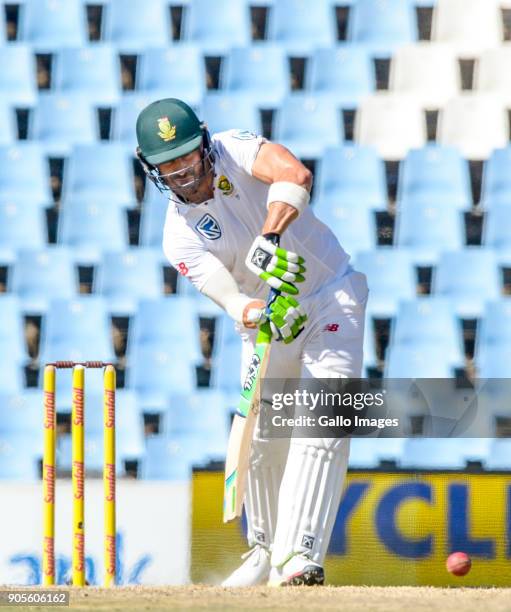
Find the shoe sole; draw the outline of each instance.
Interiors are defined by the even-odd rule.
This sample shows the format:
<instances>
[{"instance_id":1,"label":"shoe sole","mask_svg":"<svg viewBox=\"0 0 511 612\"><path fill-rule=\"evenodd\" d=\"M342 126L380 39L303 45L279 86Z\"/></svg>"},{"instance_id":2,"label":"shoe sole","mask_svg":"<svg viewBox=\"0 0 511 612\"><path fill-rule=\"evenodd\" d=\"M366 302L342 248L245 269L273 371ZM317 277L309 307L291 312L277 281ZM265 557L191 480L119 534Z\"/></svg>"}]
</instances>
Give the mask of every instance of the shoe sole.
<instances>
[{"instance_id":1,"label":"shoe sole","mask_svg":"<svg viewBox=\"0 0 511 612\"><path fill-rule=\"evenodd\" d=\"M324 571L322 567L314 566L306 566L303 570L291 576L285 581L281 583L281 586L319 586L324 584Z\"/></svg>"}]
</instances>

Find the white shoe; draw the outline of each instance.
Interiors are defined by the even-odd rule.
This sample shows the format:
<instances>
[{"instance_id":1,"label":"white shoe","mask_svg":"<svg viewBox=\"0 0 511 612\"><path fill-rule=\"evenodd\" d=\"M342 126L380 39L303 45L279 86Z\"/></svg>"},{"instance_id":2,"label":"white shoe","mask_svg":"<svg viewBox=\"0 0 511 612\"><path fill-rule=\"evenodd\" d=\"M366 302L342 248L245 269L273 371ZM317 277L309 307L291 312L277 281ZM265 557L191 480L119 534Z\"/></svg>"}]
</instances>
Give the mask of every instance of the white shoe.
<instances>
[{"instance_id":1,"label":"white shoe","mask_svg":"<svg viewBox=\"0 0 511 612\"><path fill-rule=\"evenodd\" d=\"M271 568L268 586L294 586L303 585L307 586L324 585L324 571L322 567L302 554L296 554L288 561L283 566L278 568L274 567Z\"/></svg>"},{"instance_id":2,"label":"white shoe","mask_svg":"<svg viewBox=\"0 0 511 612\"><path fill-rule=\"evenodd\" d=\"M260 585L267 583L271 567L270 560L270 552L266 549L258 544L242 555L241 559L244 559L244 563L230 575L227 579L222 582L222 586L227 587L243 587Z\"/></svg>"}]
</instances>

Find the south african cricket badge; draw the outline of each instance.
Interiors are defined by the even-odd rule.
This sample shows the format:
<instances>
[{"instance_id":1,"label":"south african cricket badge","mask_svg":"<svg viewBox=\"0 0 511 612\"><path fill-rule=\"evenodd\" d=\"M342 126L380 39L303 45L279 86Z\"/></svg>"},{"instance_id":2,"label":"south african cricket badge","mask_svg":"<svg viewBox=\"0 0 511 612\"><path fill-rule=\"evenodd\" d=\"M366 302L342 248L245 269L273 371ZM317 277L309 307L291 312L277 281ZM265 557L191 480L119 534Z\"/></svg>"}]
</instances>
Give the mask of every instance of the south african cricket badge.
<instances>
[{"instance_id":1,"label":"south african cricket badge","mask_svg":"<svg viewBox=\"0 0 511 612\"><path fill-rule=\"evenodd\" d=\"M232 194L234 190L234 186L233 185L225 175L221 175L218 180L217 185L220 190L223 194L227 196L232 195Z\"/></svg>"}]
</instances>

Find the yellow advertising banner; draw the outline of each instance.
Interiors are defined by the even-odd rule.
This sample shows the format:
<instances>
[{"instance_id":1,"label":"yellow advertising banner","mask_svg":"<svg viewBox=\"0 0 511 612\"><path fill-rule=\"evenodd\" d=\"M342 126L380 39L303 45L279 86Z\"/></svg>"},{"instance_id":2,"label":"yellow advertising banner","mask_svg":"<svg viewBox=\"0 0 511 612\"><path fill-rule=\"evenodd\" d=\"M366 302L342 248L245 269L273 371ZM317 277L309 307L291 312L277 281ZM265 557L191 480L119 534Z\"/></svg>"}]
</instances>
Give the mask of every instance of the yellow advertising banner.
<instances>
[{"instance_id":1,"label":"yellow advertising banner","mask_svg":"<svg viewBox=\"0 0 511 612\"><path fill-rule=\"evenodd\" d=\"M456 586L511 586L511 475L505 474L353 472L349 474L333 532L325 567L327 582L334 585L417 585ZM193 481L193 505L191 577L193 582L218 583L241 563L240 555L247 550L243 520L224 525L222 521L223 473L214 472L196 472ZM451 576L445 569L445 559L453 551L465 551L472 559L472 570L464 577Z\"/></svg>"}]
</instances>

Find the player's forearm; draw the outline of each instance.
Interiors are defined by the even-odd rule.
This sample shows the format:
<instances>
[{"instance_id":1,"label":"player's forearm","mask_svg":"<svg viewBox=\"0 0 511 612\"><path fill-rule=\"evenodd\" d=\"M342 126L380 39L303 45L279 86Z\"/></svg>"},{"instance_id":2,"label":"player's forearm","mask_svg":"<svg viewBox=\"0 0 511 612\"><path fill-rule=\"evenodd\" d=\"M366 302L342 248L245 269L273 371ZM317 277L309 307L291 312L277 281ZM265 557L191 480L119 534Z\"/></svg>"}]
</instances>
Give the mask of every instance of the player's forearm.
<instances>
[{"instance_id":1,"label":"player's forearm","mask_svg":"<svg viewBox=\"0 0 511 612\"><path fill-rule=\"evenodd\" d=\"M282 235L292 221L298 217L298 212L296 208L284 202L274 202L269 205L267 216L261 232L264 235L270 233L274 233Z\"/></svg>"},{"instance_id":2,"label":"player's forearm","mask_svg":"<svg viewBox=\"0 0 511 612\"><path fill-rule=\"evenodd\" d=\"M223 268L213 274L201 290L202 293L211 299L218 305L225 310L228 315L236 321L243 324L245 327L252 328L256 326L254 321L257 317L265 304L263 301L251 298L240 292L237 284L234 278L227 269Z\"/></svg>"},{"instance_id":3,"label":"player's forearm","mask_svg":"<svg viewBox=\"0 0 511 612\"><path fill-rule=\"evenodd\" d=\"M275 233L282 234L293 220L295 220L308 204L310 191L312 186L313 177L311 172L283 146L275 143L267 143L262 146L252 168L252 173L254 177L270 185L267 203L268 213L262 229L262 234L269 233Z\"/></svg>"}]
</instances>

